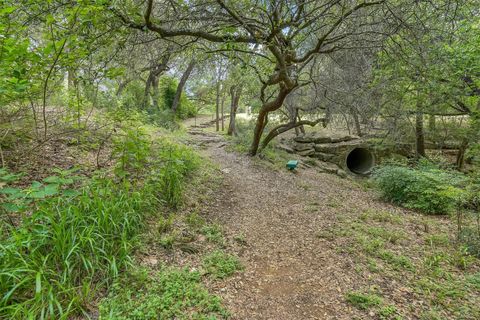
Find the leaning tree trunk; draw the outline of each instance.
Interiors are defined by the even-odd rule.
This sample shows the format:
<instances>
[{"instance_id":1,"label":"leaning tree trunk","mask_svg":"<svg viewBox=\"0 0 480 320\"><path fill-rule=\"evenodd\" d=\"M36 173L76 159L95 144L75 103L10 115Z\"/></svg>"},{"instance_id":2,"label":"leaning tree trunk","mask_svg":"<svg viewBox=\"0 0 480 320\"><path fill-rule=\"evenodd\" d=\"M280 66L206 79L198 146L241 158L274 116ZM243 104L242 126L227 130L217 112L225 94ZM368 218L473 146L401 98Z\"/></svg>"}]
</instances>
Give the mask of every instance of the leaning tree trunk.
<instances>
[{"instance_id":1,"label":"leaning tree trunk","mask_svg":"<svg viewBox=\"0 0 480 320\"><path fill-rule=\"evenodd\" d=\"M176 93L171 108L173 112L176 112L180 103L181 96L185 85L196 63L195 60L191 60L186 70L183 74L177 87Z\"/></svg>"},{"instance_id":2,"label":"leaning tree trunk","mask_svg":"<svg viewBox=\"0 0 480 320\"><path fill-rule=\"evenodd\" d=\"M239 101L242 89L242 86L238 86L238 87L234 85L230 89L231 100L230 119L227 134L231 136L233 135L237 136L236 125L236 114L238 109Z\"/></svg>"},{"instance_id":3,"label":"leaning tree trunk","mask_svg":"<svg viewBox=\"0 0 480 320\"><path fill-rule=\"evenodd\" d=\"M168 69L168 63L170 56L169 52L162 57L159 63L152 62L149 68L143 71L150 71L146 83L144 93L143 102L142 104L143 108L147 108L149 103L150 95L152 98L153 106L158 107L158 100L159 94L158 90L159 80L160 75ZM151 95L152 87L153 89L153 95Z\"/></svg>"},{"instance_id":4,"label":"leaning tree trunk","mask_svg":"<svg viewBox=\"0 0 480 320\"><path fill-rule=\"evenodd\" d=\"M284 101L287 96L296 86L288 86L280 82L279 91L275 99L270 101L264 102L259 112L254 130L254 134L249 154L253 156L257 154L260 143L261 138L263 134L265 127L268 121L268 113L277 110L282 106ZM265 84L263 89L265 89Z\"/></svg>"}]
</instances>

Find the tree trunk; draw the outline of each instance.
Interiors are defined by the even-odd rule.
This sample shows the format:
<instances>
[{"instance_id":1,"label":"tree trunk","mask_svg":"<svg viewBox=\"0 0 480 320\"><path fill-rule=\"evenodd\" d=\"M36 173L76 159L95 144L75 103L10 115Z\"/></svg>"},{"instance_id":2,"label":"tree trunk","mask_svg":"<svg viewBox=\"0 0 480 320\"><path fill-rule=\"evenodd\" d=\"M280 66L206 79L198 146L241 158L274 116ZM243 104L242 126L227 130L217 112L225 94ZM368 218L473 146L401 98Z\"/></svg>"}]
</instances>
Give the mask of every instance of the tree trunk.
<instances>
[{"instance_id":1,"label":"tree trunk","mask_svg":"<svg viewBox=\"0 0 480 320\"><path fill-rule=\"evenodd\" d=\"M126 87L130 81L128 78L127 80L123 81L120 82L116 92L116 97L120 97Z\"/></svg>"},{"instance_id":2,"label":"tree trunk","mask_svg":"<svg viewBox=\"0 0 480 320\"><path fill-rule=\"evenodd\" d=\"M236 125L236 114L238 109L239 101L242 89L242 86L238 86L238 87L234 85L230 89L231 101L230 118L229 127L227 133L227 134L231 136L233 135L237 136Z\"/></svg>"},{"instance_id":3,"label":"tree trunk","mask_svg":"<svg viewBox=\"0 0 480 320\"><path fill-rule=\"evenodd\" d=\"M428 127L430 131L431 132L435 132L436 128L436 119L435 115L431 114L429 117Z\"/></svg>"},{"instance_id":4,"label":"tree trunk","mask_svg":"<svg viewBox=\"0 0 480 320\"><path fill-rule=\"evenodd\" d=\"M249 153L251 156L255 156L257 154L261 138L268 120L268 113L277 110L282 106L285 99L290 92L295 88L294 86L288 87L280 83L279 87L279 91L276 98L273 100L263 103L262 107L259 112L257 119L252 142Z\"/></svg>"},{"instance_id":5,"label":"tree trunk","mask_svg":"<svg viewBox=\"0 0 480 320\"><path fill-rule=\"evenodd\" d=\"M150 71L147 79L145 87L143 100L142 105L142 106L145 110L149 105L150 90L154 79L153 71Z\"/></svg>"},{"instance_id":6,"label":"tree trunk","mask_svg":"<svg viewBox=\"0 0 480 320\"><path fill-rule=\"evenodd\" d=\"M355 127L356 134L359 136L362 136L362 133L361 126L357 109L353 106L350 106L350 109L354 123Z\"/></svg>"},{"instance_id":7,"label":"tree trunk","mask_svg":"<svg viewBox=\"0 0 480 320\"><path fill-rule=\"evenodd\" d=\"M153 93L152 96L152 100L154 108L157 109L159 108L159 76L155 76L152 82Z\"/></svg>"},{"instance_id":8,"label":"tree trunk","mask_svg":"<svg viewBox=\"0 0 480 320\"><path fill-rule=\"evenodd\" d=\"M149 75L147 79L144 94L143 102L142 104L143 108L147 108L150 101L149 100L151 95L153 105L158 109L158 103L159 93L158 89L159 83L159 78L162 73L168 69L168 63L170 56L169 52L162 57L159 63L154 61L149 68ZM153 95L151 93L153 87Z\"/></svg>"},{"instance_id":9,"label":"tree trunk","mask_svg":"<svg viewBox=\"0 0 480 320\"><path fill-rule=\"evenodd\" d=\"M465 158L465 153L468 147L468 139L464 138L460 147L457 154L456 163L457 170L461 170L464 168Z\"/></svg>"},{"instance_id":10,"label":"tree trunk","mask_svg":"<svg viewBox=\"0 0 480 320\"><path fill-rule=\"evenodd\" d=\"M221 131L224 131L224 111L225 95L224 90L222 90L221 107Z\"/></svg>"},{"instance_id":11,"label":"tree trunk","mask_svg":"<svg viewBox=\"0 0 480 320\"><path fill-rule=\"evenodd\" d=\"M191 60L188 65L186 70L183 74L177 87L176 93L172 104L172 112L176 112L180 103L181 96L185 85L196 63L195 60Z\"/></svg>"},{"instance_id":12,"label":"tree trunk","mask_svg":"<svg viewBox=\"0 0 480 320\"><path fill-rule=\"evenodd\" d=\"M292 129L293 128L297 128L305 125L314 126L321 122L325 123L326 119L325 118L321 118L314 121L302 120L298 121L293 121L289 123L285 124L282 124L272 129L265 138L262 142L262 149L264 149L270 142L272 140L277 136L280 134Z\"/></svg>"},{"instance_id":13,"label":"tree trunk","mask_svg":"<svg viewBox=\"0 0 480 320\"><path fill-rule=\"evenodd\" d=\"M426 156L425 151L425 147L424 126L424 115L420 108L417 108L416 117L416 125L415 129L416 137L416 154L417 158Z\"/></svg>"},{"instance_id":14,"label":"tree trunk","mask_svg":"<svg viewBox=\"0 0 480 320\"><path fill-rule=\"evenodd\" d=\"M216 130L218 133L219 129L219 118L220 92L220 81L217 80L216 87L216 99L215 116Z\"/></svg>"}]
</instances>

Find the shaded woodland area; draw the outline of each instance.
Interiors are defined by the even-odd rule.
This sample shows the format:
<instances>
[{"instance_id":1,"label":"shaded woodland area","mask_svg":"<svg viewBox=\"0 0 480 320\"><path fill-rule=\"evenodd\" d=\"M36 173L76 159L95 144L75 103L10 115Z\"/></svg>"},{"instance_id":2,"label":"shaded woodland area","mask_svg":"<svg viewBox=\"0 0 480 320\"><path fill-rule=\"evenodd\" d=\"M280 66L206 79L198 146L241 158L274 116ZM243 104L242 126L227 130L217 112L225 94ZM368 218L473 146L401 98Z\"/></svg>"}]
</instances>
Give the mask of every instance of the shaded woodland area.
<instances>
[{"instance_id":1,"label":"shaded woodland area","mask_svg":"<svg viewBox=\"0 0 480 320\"><path fill-rule=\"evenodd\" d=\"M340 1L332 0L205 1L147 0L0 0L0 319L263 319L271 316L284 319L480 319L480 28L480 2L476 0L403 1L385 0ZM309 300L300 294L312 279L337 291L314 293ZM276 291L264 284L278 277L280 284ZM284 164L293 159L297 169L288 172ZM334 267L335 283L323 271ZM283 261L274 254L285 249ZM299 260L294 250L308 256ZM307 290L322 291L313 284Z\"/></svg>"}]
</instances>

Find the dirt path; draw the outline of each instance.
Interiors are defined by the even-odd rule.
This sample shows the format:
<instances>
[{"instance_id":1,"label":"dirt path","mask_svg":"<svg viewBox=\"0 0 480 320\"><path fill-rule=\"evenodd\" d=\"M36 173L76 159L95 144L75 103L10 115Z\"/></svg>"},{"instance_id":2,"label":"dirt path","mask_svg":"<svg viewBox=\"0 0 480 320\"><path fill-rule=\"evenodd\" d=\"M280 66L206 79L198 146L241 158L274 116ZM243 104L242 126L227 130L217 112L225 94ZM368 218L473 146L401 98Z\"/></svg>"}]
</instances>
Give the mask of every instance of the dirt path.
<instances>
[{"instance_id":1,"label":"dirt path","mask_svg":"<svg viewBox=\"0 0 480 320\"><path fill-rule=\"evenodd\" d=\"M348 291L361 287L366 282L355 271L355 264L348 255L338 252L338 247L318 236L321 231L331 228L348 213L385 205L374 201L371 195L363 191L352 182L332 175L318 173L313 169L302 169L296 174L285 171L278 172L259 165L249 157L226 151L222 138L211 133L192 134L192 142L204 146L204 153L219 166L224 176L222 190L214 202L204 212L224 226L227 237L241 239L241 244L233 246L245 266L245 272L218 284L213 289L223 298L234 319L371 319L363 313L346 303L345 296Z\"/></svg>"}]
</instances>

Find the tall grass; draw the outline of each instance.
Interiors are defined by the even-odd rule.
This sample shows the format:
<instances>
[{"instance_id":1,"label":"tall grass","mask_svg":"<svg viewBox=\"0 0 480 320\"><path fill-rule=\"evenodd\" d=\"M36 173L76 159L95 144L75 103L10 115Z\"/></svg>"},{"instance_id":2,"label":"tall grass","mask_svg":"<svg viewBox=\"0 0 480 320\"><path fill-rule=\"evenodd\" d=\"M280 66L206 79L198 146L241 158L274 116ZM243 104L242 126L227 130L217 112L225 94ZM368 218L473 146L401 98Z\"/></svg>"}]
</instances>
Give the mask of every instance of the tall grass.
<instances>
[{"instance_id":1,"label":"tall grass","mask_svg":"<svg viewBox=\"0 0 480 320\"><path fill-rule=\"evenodd\" d=\"M0 319L68 319L74 314L88 313L88 307L100 291L104 291L118 274L131 263L132 249L143 226L146 215L158 209L161 203L165 202L174 206L180 204L185 177L197 167L199 162L198 157L187 147L169 143L162 143L159 149L152 150L150 163L146 164L147 174L135 175L148 178L139 180L133 179L131 174L123 174L119 177L105 177L92 179L89 184L81 189L79 195L73 198L58 197L41 202L31 216L25 218L19 227L0 223L0 230L3 234L0 238ZM132 166L133 170L138 170L138 166Z\"/></svg>"},{"instance_id":2,"label":"tall grass","mask_svg":"<svg viewBox=\"0 0 480 320\"><path fill-rule=\"evenodd\" d=\"M82 194L71 202L61 198L41 204L39 210L25 220L20 228L9 228L7 239L0 244L0 290L2 294L0 302L0 315L12 319L65 319L73 313L81 312L99 288L109 284L118 275L119 271L130 263L130 255L135 237L142 226L144 213L154 208L157 201L151 184L146 184L142 187L132 185L128 183L117 184L110 180L101 179L92 181L91 185L83 189Z\"/></svg>"}]
</instances>

